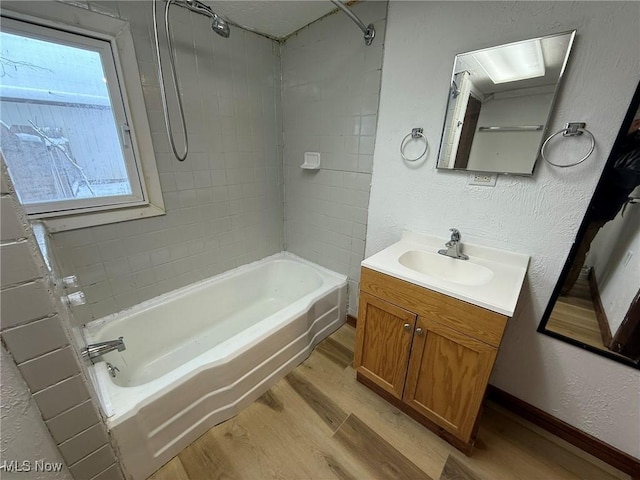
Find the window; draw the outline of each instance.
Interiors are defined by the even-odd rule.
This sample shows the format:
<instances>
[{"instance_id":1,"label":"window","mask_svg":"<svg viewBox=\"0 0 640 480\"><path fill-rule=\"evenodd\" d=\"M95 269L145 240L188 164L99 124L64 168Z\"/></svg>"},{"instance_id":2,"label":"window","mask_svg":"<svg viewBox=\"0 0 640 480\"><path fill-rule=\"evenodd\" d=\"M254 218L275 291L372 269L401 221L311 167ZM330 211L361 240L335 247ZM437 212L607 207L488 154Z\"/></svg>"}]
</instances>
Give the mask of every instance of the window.
<instances>
[{"instance_id":1,"label":"window","mask_svg":"<svg viewBox=\"0 0 640 480\"><path fill-rule=\"evenodd\" d=\"M123 73L131 67L131 54L127 66L119 65L118 47L127 39L132 49L130 34L126 35L125 22L57 3L56 11L72 8L80 18L111 23L116 33L79 31L69 26L48 21L46 25L20 15L9 17L4 9L0 37L0 147L20 201L30 216L45 219L53 231L124 220L163 213L162 202L144 106L135 119L124 88L132 86L141 91L134 54L135 75L129 74L128 83ZM148 150L142 149L136 140L145 135Z\"/></svg>"}]
</instances>

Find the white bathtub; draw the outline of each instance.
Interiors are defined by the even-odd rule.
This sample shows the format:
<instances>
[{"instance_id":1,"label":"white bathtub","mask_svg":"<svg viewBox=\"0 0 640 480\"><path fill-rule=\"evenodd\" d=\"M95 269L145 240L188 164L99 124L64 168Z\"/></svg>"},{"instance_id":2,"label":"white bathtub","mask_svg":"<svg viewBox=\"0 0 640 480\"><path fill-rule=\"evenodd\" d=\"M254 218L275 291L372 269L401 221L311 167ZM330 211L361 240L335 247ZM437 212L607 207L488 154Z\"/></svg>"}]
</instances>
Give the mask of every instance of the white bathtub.
<instances>
[{"instance_id":1,"label":"white bathtub","mask_svg":"<svg viewBox=\"0 0 640 480\"><path fill-rule=\"evenodd\" d=\"M153 299L120 313L89 323L85 328L86 342L91 343L124 337L126 351L106 354L92 366L90 372L126 471L132 479L144 479L214 425L232 417L257 398L308 356L312 348L341 325L346 317L346 278L288 253L281 253ZM120 369L114 379L108 374L106 362Z\"/></svg>"}]
</instances>

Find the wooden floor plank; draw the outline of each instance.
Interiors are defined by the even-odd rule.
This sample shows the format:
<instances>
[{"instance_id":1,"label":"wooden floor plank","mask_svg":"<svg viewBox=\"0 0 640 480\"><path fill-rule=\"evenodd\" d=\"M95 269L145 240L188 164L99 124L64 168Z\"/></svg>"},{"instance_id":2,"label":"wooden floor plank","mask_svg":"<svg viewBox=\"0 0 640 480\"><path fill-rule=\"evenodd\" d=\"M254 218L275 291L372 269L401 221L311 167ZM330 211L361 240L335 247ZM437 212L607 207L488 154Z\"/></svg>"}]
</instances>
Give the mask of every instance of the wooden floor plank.
<instances>
[{"instance_id":1,"label":"wooden floor plank","mask_svg":"<svg viewBox=\"0 0 640 480\"><path fill-rule=\"evenodd\" d=\"M329 338L335 341L343 346L353 354L354 349L355 345L355 328L345 325L332 334Z\"/></svg>"},{"instance_id":2,"label":"wooden floor plank","mask_svg":"<svg viewBox=\"0 0 640 480\"><path fill-rule=\"evenodd\" d=\"M284 407L282 403L274 394L272 390L269 390L266 392L255 401L266 406L271 409L277 412L282 412Z\"/></svg>"},{"instance_id":3,"label":"wooden floor plank","mask_svg":"<svg viewBox=\"0 0 640 480\"><path fill-rule=\"evenodd\" d=\"M318 345L317 352L323 355L343 369L351 365L353 361L353 351L336 340L330 337Z\"/></svg>"},{"instance_id":4,"label":"wooden floor plank","mask_svg":"<svg viewBox=\"0 0 640 480\"><path fill-rule=\"evenodd\" d=\"M339 461L330 455L326 455L324 458L326 462L330 469L337 479L342 480L357 480L357 477L355 477L350 473L346 471L343 465L341 465Z\"/></svg>"},{"instance_id":5,"label":"wooden floor plank","mask_svg":"<svg viewBox=\"0 0 640 480\"><path fill-rule=\"evenodd\" d=\"M334 434L334 438L341 442L352 454L357 455L368 470L372 478L380 480L431 480L431 478L408 459L355 415L351 414Z\"/></svg>"},{"instance_id":6,"label":"wooden floor plank","mask_svg":"<svg viewBox=\"0 0 640 480\"><path fill-rule=\"evenodd\" d=\"M334 431L344 422L348 414L344 411L334 402L311 383L307 381L302 377L294 372L286 375L286 380L289 384L309 405L322 421L326 424Z\"/></svg>"},{"instance_id":7,"label":"wooden floor plank","mask_svg":"<svg viewBox=\"0 0 640 480\"><path fill-rule=\"evenodd\" d=\"M477 476L461 463L454 457L450 455L447 460L444 466L443 471L440 477L440 480L479 480L481 479Z\"/></svg>"},{"instance_id":8,"label":"wooden floor plank","mask_svg":"<svg viewBox=\"0 0 640 480\"><path fill-rule=\"evenodd\" d=\"M183 466L178 456L176 456L148 479L149 480L191 480L188 475Z\"/></svg>"},{"instance_id":9,"label":"wooden floor plank","mask_svg":"<svg viewBox=\"0 0 640 480\"><path fill-rule=\"evenodd\" d=\"M178 457L187 475L190 480L203 479L208 479L212 480L223 479L235 480L241 478L234 469L231 461L219 446L215 438L207 433L190 445L178 455Z\"/></svg>"}]
</instances>

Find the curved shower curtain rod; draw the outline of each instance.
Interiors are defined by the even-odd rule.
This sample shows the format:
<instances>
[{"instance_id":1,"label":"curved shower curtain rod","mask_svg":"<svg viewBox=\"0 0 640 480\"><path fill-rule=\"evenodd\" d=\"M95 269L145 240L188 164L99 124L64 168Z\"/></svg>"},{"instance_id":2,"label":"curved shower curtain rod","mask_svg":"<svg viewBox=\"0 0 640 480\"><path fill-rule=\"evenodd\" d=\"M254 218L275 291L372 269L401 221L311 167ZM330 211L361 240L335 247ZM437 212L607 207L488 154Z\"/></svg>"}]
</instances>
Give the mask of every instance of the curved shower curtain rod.
<instances>
[{"instance_id":1,"label":"curved shower curtain rod","mask_svg":"<svg viewBox=\"0 0 640 480\"><path fill-rule=\"evenodd\" d=\"M366 46L370 46L375 36L375 30L373 24L365 25L348 7L338 0L329 0L346 14L362 31L364 34L364 38Z\"/></svg>"}]
</instances>

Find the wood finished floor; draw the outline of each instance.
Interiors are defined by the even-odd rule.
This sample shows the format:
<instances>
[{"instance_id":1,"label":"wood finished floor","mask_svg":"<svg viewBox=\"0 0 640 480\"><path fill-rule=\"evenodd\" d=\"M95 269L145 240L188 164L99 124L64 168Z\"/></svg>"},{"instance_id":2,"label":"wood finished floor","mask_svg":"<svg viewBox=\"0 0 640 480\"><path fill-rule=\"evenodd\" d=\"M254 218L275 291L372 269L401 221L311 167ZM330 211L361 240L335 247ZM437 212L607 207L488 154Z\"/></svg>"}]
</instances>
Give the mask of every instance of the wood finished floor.
<instances>
[{"instance_id":1,"label":"wood finished floor","mask_svg":"<svg viewBox=\"0 0 640 480\"><path fill-rule=\"evenodd\" d=\"M211 429L153 475L149 480L207 480L211 479L250 480L274 479L389 480L495 480L503 479L542 480L556 479L607 480L630 478L606 466L600 468L571 451L527 428L492 406L485 408L474 453L467 457L357 382L351 366L355 333L352 327L345 325L317 346L308 359L237 416Z\"/></svg>"},{"instance_id":2,"label":"wood finished floor","mask_svg":"<svg viewBox=\"0 0 640 480\"><path fill-rule=\"evenodd\" d=\"M574 339L603 350L610 351L604 346L589 287L588 280L579 278L576 282L575 286L569 291L568 295L559 297L553 309L546 327L549 330Z\"/></svg>"}]
</instances>

